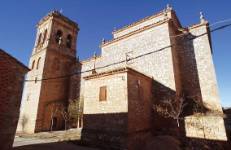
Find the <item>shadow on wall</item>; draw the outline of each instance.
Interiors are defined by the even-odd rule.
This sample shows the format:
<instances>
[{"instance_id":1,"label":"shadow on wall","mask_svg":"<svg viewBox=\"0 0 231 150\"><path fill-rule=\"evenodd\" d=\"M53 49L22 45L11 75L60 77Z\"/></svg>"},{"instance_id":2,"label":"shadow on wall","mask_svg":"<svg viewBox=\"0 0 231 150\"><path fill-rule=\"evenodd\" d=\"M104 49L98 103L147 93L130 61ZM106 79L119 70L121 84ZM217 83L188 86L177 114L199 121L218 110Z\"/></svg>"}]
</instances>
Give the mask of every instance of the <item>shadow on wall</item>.
<instances>
[{"instance_id":1,"label":"shadow on wall","mask_svg":"<svg viewBox=\"0 0 231 150\"><path fill-rule=\"evenodd\" d=\"M151 136L150 130L148 129L135 130L131 128L131 125L135 123L130 121L129 120L128 113L109 113L105 114L90 114L84 115L84 124L81 135L81 144L94 147L98 147L104 149L116 150L123 149L135 150L139 150L143 149L147 139Z\"/></svg>"},{"instance_id":2,"label":"shadow on wall","mask_svg":"<svg viewBox=\"0 0 231 150\"><path fill-rule=\"evenodd\" d=\"M82 127L82 123L83 103L83 99L80 95L81 83L81 79L82 75L81 72L82 68L82 64L80 63L78 59L77 58L77 62L73 67L73 73L72 71L73 76L71 76L70 83L69 97L68 104L69 102L68 111L71 111L70 126L70 128L80 128ZM76 105L78 105L77 108L73 106ZM73 110L75 109L76 111ZM74 105L72 105L73 103Z\"/></svg>"},{"instance_id":3,"label":"shadow on wall","mask_svg":"<svg viewBox=\"0 0 231 150\"><path fill-rule=\"evenodd\" d=\"M195 116L195 105L197 109L196 113L206 114L208 111L205 107L198 109L196 105L198 101L193 100L191 97L189 98L186 97L185 103L188 104L184 107L183 112L179 117L180 123L179 128L175 118L168 117L164 117L160 115L153 110L153 114L149 117L152 119L151 125L151 129L149 130L138 131L134 132L129 130L128 113L121 113L89 114L84 114L84 123L82 131L81 139L81 143L89 146L98 147L106 149L119 149L124 148L133 150L137 150L144 149L144 147L150 147L149 144L164 138L169 139L165 141L168 142L168 141L177 147L193 149L203 149L210 148L210 149L214 147L218 149L222 148L224 149L228 146L228 142L224 141L216 140L216 136L224 136L224 130L221 130L221 135L217 131L213 137L209 137L205 136L201 137L202 136L198 135L197 139L196 136L191 136L186 133L188 126L185 125L185 117ZM157 81L153 80L153 104L160 103L168 99L173 99L176 95L175 91L165 86ZM202 127L196 120L192 120L192 123L196 125L195 133L200 132L205 133L204 123ZM217 125L216 119L214 120L209 120L208 125ZM223 121L223 118L219 118L218 121ZM214 130L213 128L208 130ZM222 128L224 128L224 123Z\"/></svg>"},{"instance_id":4,"label":"shadow on wall","mask_svg":"<svg viewBox=\"0 0 231 150\"><path fill-rule=\"evenodd\" d=\"M181 142L181 148L186 149L184 148L195 149L214 149L214 148L219 150L226 149L231 146L229 141L225 141L226 137L227 129L227 123L225 126L223 116L224 115L220 114L212 113L204 107L200 105L198 105L198 101L196 101L191 98L185 98L185 108L184 106L182 112L179 118L179 127L178 127L176 119L172 118L167 115L167 117L160 113L155 110L153 111L152 134L152 140L154 141L158 138L164 136L170 136L177 140ZM176 94L176 92L156 81L153 81L153 90L154 98L153 103L154 105L163 103L161 101L167 100ZM154 90L158 88L162 90ZM166 92L169 93L166 97Z\"/></svg>"},{"instance_id":5,"label":"shadow on wall","mask_svg":"<svg viewBox=\"0 0 231 150\"><path fill-rule=\"evenodd\" d=\"M139 130L138 131L130 130L129 124L134 124L134 122L129 122L128 117L128 113L116 113L94 114L84 114L84 123L81 136L81 144L88 145L95 147L98 147L106 149L121 149L125 148L126 149L137 150L144 149L144 147L152 147L147 141L151 143L155 143L161 139L166 138L166 142L169 141L169 145L174 145L177 147L180 145L176 142L181 136L185 137L185 132L184 128L182 129L178 128L176 121L171 118L165 118L157 114L154 111L150 117L151 122L150 123L151 128L147 129ZM156 81L153 81L153 94L155 97L153 104L161 100L170 99L176 95L176 92ZM176 140L170 136L176 137ZM142 120L139 121L142 122Z\"/></svg>"},{"instance_id":6,"label":"shadow on wall","mask_svg":"<svg viewBox=\"0 0 231 150\"><path fill-rule=\"evenodd\" d=\"M231 140L231 108L224 108L223 110L225 115L225 119L224 120L226 128L226 131L228 139Z\"/></svg>"},{"instance_id":7,"label":"shadow on wall","mask_svg":"<svg viewBox=\"0 0 231 150\"><path fill-rule=\"evenodd\" d=\"M194 45L193 41L196 37L197 38L201 36L195 36L189 33L183 37L180 37L179 39L180 43L178 43L180 46L179 53L180 71L180 75L182 86L182 93L183 93L185 97L196 100L199 102L202 102L202 97L198 71L195 53Z\"/></svg>"},{"instance_id":8,"label":"shadow on wall","mask_svg":"<svg viewBox=\"0 0 231 150\"><path fill-rule=\"evenodd\" d=\"M53 130L62 130L70 128L69 125L68 110L68 106L69 102L73 97L73 100L75 100L74 98L78 97L79 92L80 80L81 76L77 75L75 75L80 69L81 71L81 65L79 65L80 63L73 60L73 61L69 62L62 66L65 70L60 73L62 77L58 78L55 78L51 80L46 80L42 82L43 90L41 94L42 96L42 101L39 105L40 113L37 114L36 131L36 132L47 131L51 131L51 126ZM52 71L48 72L51 74L50 77L52 77L52 72ZM52 88L52 91L48 90Z\"/></svg>"},{"instance_id":9,"label":"shadow on wall","mask_svg":"<svg viewBox=\"0 0 231 150\"><path fill-rule=\"evenodd\" d=\"M126 148L126 146L128 135L128 114L126 113L113 113L115 114L110 113L106 113L104 114L84 114L83 127L82 131L81 136L82 143L87 145L105 148L112 148L117 149L121 147Z\"/></svg>"},{"instance_id":10,"label":"shadow on wall","mask_svg":"<svg viewBox=\"0 0 231 150\"><path fill-rule=\"evenodd\" d=\"M153 113L152 132L156 135L162 135L164 134L173 135L178 132L174 131L169 131L171 130L175 130L176 128L176 122L175 122L170 118L163 117L163 115L159 113L153 108ZM158 105L163 103L163 101L170 99L176 95L176 92L173 90L167 87L155 80L153 80L153 105Z\"/></svg>"},{"instance_id":11,"label":"shadow on wall","mask_svg":"<svg viewBox=\"0 0 231 150\"><path fill-rule=\"evenodd\" d=\"M167 87L161 83L157 81L153 80L153 103L160 103L165 100L169 99L173 99L178 93L183 93L186 100L187 105L184 109L182 115L180 115L180 126L178 127L176 120L171 118L165 118L158 114L153 111L153 113L151 117L153 122L152 123L151 136L161 136L166 135L175 137L181 141L183 147L198 146L203 149L203 148L217 146L218 149L228 142L216 140L212 140L212 138L206 140L206 136L198 138L188 135L185 123L184 118L194 116L195 111L194 108L195 104L202 104L201 88L200 85L196 59L194 46L193 39L197 37L189 34L182 39L180 43L185 43L179 50L180 77L182 85L182 91L175 91ZM108 113L104 114L84 114L84 123L82 131L82 142L95 146L107 148L108 145L112 146L113 145L115 149L119 147L127 147L131 145L136 147L138 149L142 145L144 140L149 136L149 131L142 132L138 133L130 133L128 129L128 122L126 121L127 115L126 113L119 113L113 114ZM197 113L207 114L208 110L203 108L204 109L199 109ZM212 124L216 123L216 120L212 121L207 124ZM198 129L198 132L204 132L203 129ZM219 132L224 132L221 130L216 133L219 137ZM223 118L219 118L219 120L223 121Z\"/></svg>"},{"instance_id":12,"label":"shadow on wall","mask_svg":"<svg viewBox=\"0 0 231 150\"><path fill-rule=\"evenodd\" d=\"M80 83L81 79L81 75L82 65L77 59L77 63L74 65L72 70L74 71L70 74L73 74L73 76L71 76L70 90L69 95L69 100L78 99L80 96L80 91L81 81Z\"/></svg>"}]
</instances>

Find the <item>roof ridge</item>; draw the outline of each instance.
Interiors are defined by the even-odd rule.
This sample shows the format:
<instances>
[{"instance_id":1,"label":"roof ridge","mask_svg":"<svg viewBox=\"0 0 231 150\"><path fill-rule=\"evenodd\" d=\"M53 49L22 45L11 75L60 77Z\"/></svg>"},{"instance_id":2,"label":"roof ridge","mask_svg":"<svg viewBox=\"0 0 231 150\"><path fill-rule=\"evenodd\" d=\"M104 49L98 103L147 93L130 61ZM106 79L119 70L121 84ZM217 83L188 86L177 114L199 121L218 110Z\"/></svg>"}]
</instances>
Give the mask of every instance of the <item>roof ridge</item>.
<instances>
[{"instance_id":1,"label":"roof ridge","mask_svg":"<svg viewBox=\"0 0 231 150\"><path fill-rule=\"evenodd\" d=\"M108 45L112 43L120 40L132 35L143 31L152 27L157 26L166 22L171 19L167 18L167 19L161 20L155 23L153 23L149 25L143 27L133 31L127 34L125 34L116 38L106 41L99 46L102 47Z\"/></svg>"},{"instance_id":2,"label":"roof ridge","mask_svg":"<svg viewBox=\"0 0 231 150\"><path fill-rule=\"evenodd\" d=\"M0 52L4 53L5 54L17 63L23 67L28 70L31 70L29 68L17 59L13 56L2 49L0 47Z\"/></svg>"},{"instance_id":3,"label":"roof ridge","mask_svg":"<svg viewBox=\"0 0 231 150\"><path fill-rule=\"evenodd\" d=\"M126 25L119 29L115 30L112 32L113 34L116 33L121 32L126 29L134 26L143 22L145 22L145 21L156 17L162 15L162 14L168 12L166 11L171 11L173 10L164 9L160 11L149 16L143 17L145 18L139 19L139 20L127 25Z\"/></svg>"}]
</instances>

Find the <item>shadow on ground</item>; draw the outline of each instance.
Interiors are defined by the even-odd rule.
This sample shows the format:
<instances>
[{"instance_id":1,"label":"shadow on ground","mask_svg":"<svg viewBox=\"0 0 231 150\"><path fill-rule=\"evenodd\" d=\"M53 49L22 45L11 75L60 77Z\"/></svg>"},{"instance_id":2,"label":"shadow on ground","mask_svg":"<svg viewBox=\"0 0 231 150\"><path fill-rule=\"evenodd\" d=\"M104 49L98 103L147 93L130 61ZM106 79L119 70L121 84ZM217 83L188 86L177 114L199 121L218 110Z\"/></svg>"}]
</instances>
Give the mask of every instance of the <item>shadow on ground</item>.
<instances>
[{"instance_id":1,"label":"shadow on ground","mask_svg":"<svg viewBox=\"0 0 231 150\"><path fill-rule=\"evenodd\" d=\"M98 149L90 148L76 145L70 142L56 142L54 143L44 143L40 144L26 145L12 148L14 149L12 150L53 150L51 149L56 150L100 150Z\"/></svg>"}]
</instances>

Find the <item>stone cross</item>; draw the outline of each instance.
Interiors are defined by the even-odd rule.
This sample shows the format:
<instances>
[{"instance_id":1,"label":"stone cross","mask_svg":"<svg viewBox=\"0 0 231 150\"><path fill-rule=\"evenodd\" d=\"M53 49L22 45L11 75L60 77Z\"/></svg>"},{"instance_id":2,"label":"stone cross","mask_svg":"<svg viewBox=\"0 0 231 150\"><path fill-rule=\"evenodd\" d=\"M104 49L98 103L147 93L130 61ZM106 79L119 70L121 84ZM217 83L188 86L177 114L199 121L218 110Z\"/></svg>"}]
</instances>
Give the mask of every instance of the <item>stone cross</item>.
<instances>
[{"instance_id":1,"label":"stone cross","mask_svg":"<svg viewBox=\"0 0 231 150\"><path fill-rule=\"evenodd\" d=\"M201 23L205 22L205 18L202 11L201 13L200 11L200 21Z\"/></svg>"},{"instance_id":2,"label":"stone cross","mask_svg":"<svg viewBox=\"0 0 231 150\"><path fill-rule=\"evenodd\" d=\"M166 10L172 10L172 7L168 4L167 3Z\"/></svg>"},{"instance_id":3,"label":"stone cross","mask_svg":"<svg viewBox=\"0 0 231 150\"><path fill-rule=\"evenodd\" d=\"M101 42L103 44L107 41L103 38Z\"/></svg>"}]
</instances>

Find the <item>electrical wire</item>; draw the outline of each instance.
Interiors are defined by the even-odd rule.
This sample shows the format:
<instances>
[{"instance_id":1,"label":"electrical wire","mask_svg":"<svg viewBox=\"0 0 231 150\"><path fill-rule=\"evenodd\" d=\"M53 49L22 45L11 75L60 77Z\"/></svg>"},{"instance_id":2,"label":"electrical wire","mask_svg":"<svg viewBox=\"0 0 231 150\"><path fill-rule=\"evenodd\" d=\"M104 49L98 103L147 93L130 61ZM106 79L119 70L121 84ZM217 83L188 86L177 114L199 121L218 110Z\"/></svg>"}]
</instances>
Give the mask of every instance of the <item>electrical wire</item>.
<instances>
[{"instance_id":1,"label":"electrical wire","mask_svg":"<svg viewBox=\"0 0 231 150\"><path fill-rule=\"evenodd\" d=\"M67 78L76 75L84 74L85 73L90 72L94 69L88 69L90 70L80 71L71 74L55 77L45 78L34 80L23 80L26 82L34 82L47 80L58 79ZM139 55L135 57L129 59L129 61L131 60L138 59L138 58L158 52L165 50L171 47L177 44L172 44L170 45L153 51ZM127 62L127 60L123 60L114 63L108 64L107 65L94 68L95 69L101 69L116 65ZM226 28L230 26L231 26L231 23L225 25L223 25L210 30L210 33ZM231 19L225 19L227 20L222 20L214 23L209 26L211 27L221 23L227 22L231 22ZM203 33L194 37L191 37L187 39L188 41L193 40L207 34L207 32L206 32L204 33ZM188 33L184 33L179 35L173 36L172 35L173 39L175 37L184 36Z\"/></svg>"}]
</instances>

